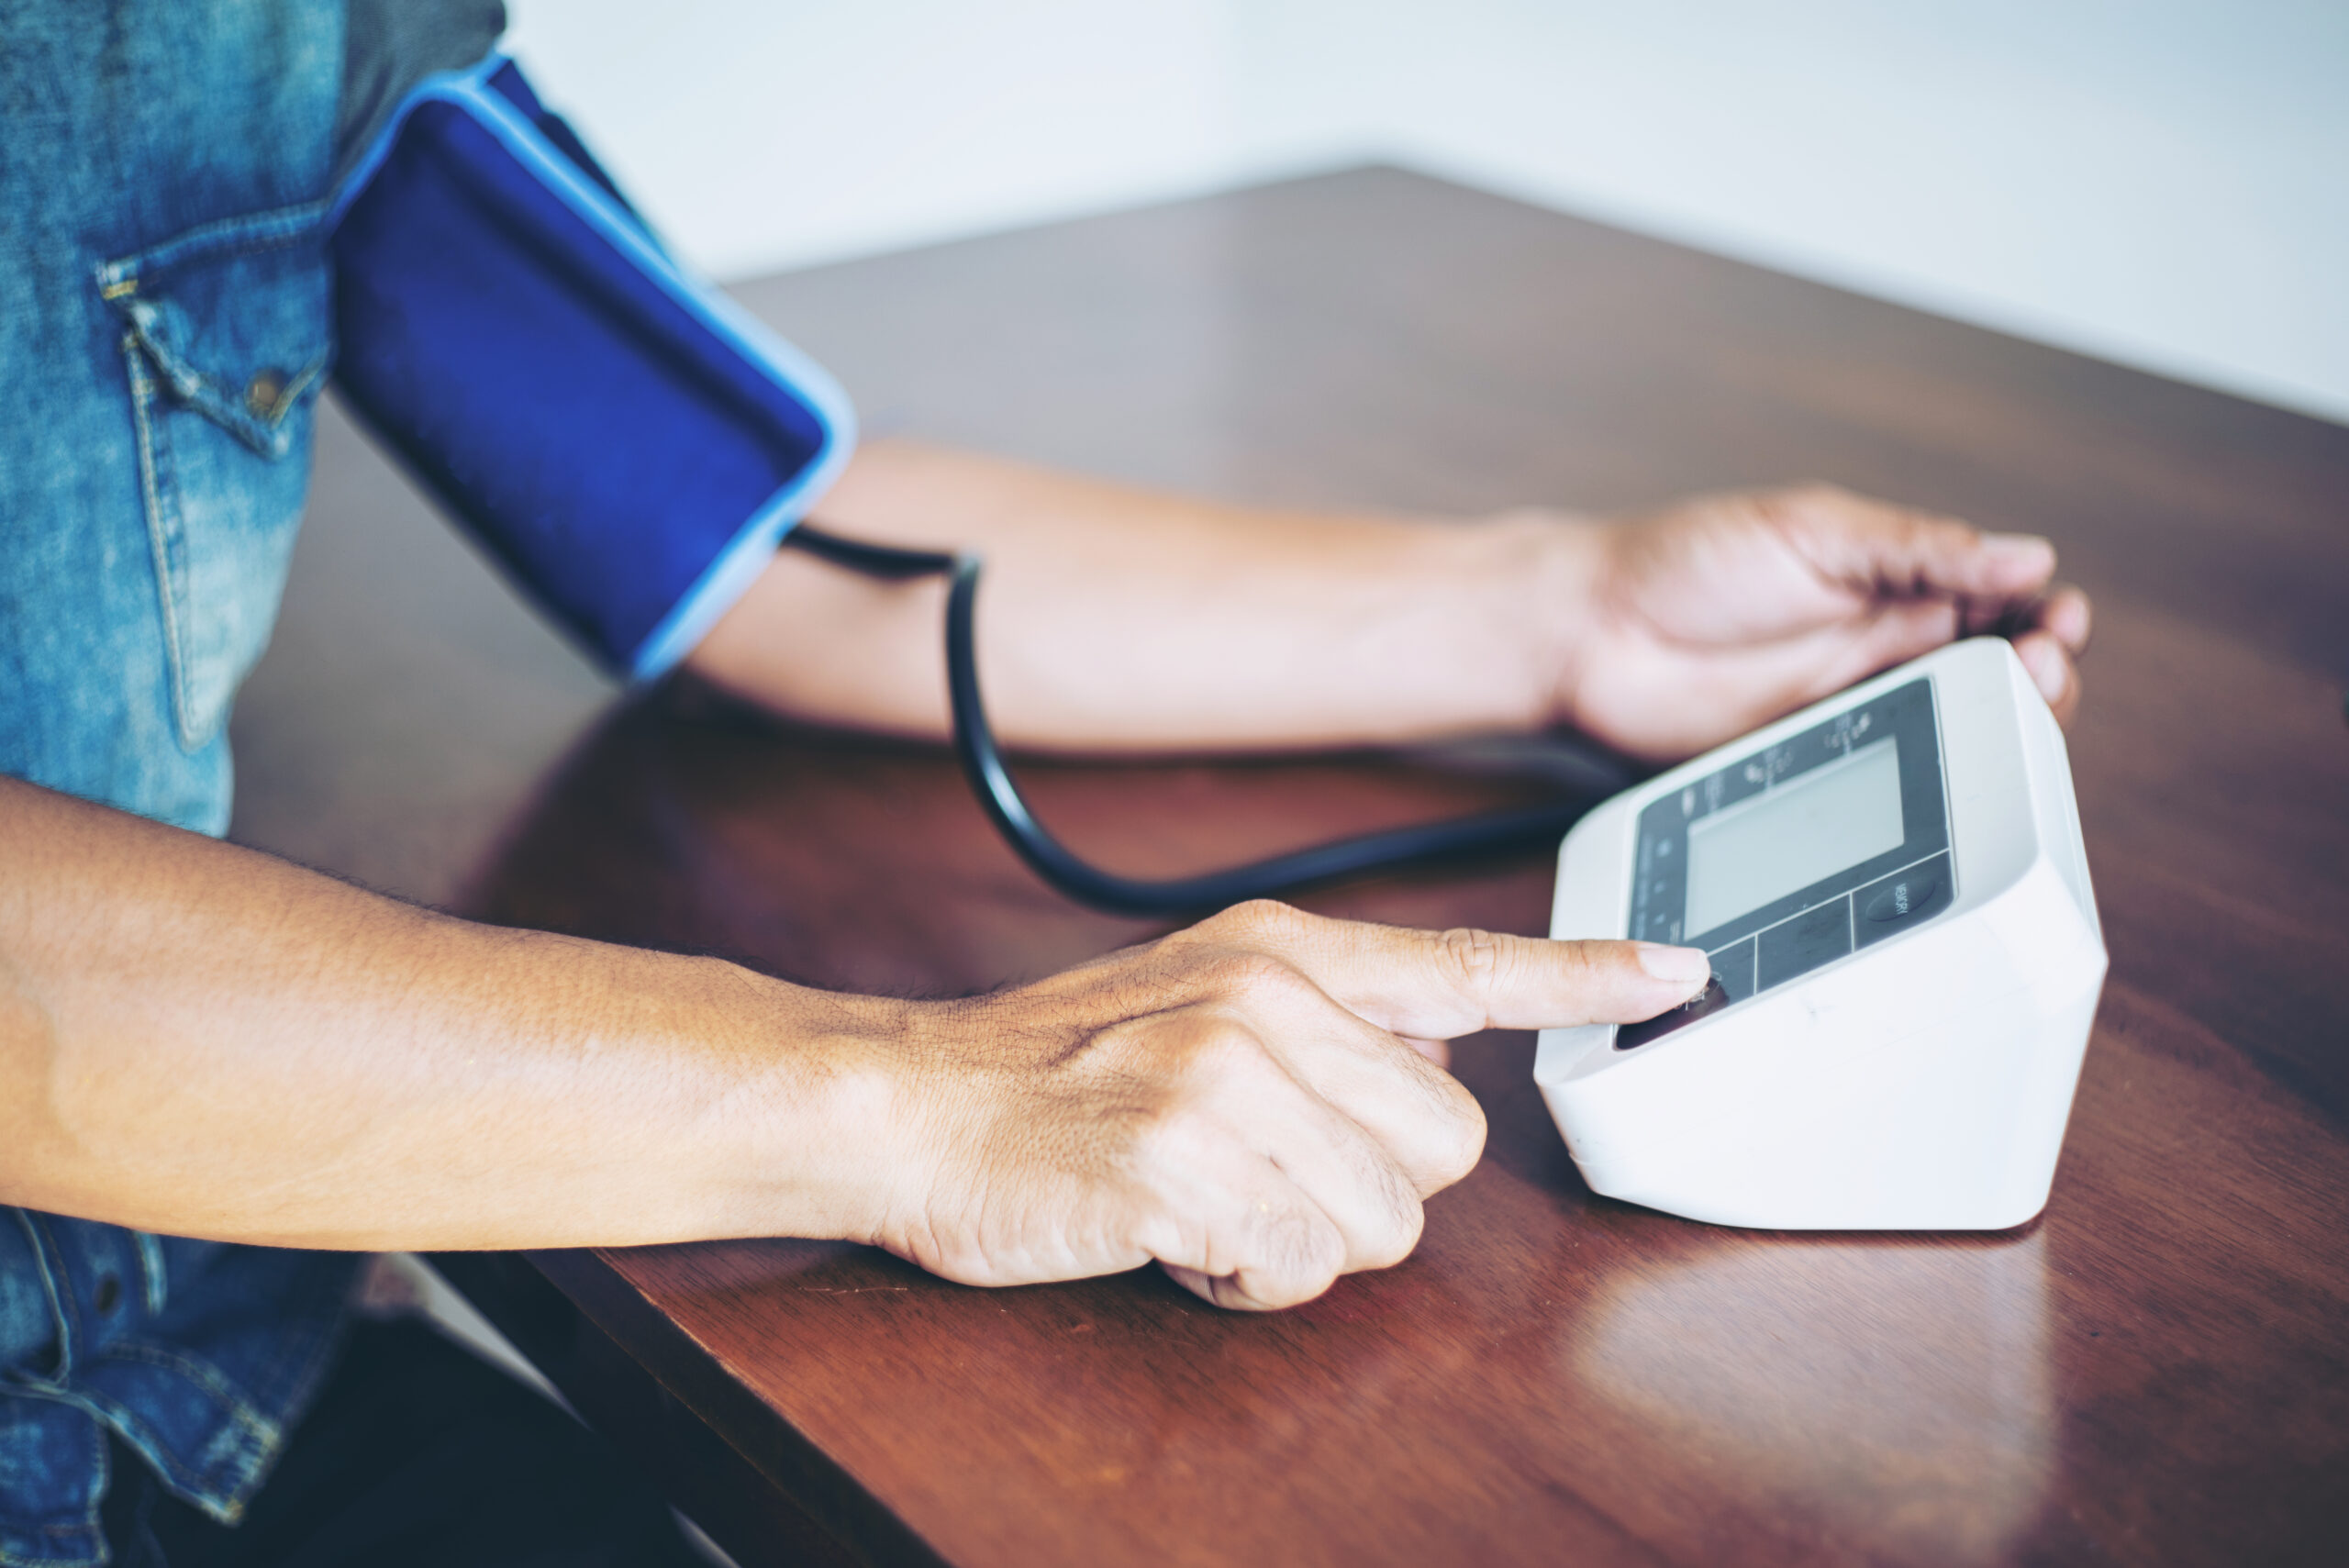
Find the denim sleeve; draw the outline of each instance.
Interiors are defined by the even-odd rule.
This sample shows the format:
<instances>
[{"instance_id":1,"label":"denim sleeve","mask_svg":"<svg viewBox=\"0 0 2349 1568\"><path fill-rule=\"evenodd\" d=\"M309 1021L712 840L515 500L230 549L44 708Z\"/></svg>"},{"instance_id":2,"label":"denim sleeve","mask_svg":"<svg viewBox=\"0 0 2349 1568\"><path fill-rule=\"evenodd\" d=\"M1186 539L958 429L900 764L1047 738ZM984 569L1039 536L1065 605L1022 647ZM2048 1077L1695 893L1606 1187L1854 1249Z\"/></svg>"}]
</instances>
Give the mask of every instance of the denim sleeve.
<instances>
[{"instance_id":1,"label":"denim sleeve","mask_svg":"<svg viewBox=\"0 0 2349 1568\"><path fill-rule=\"evenodd\" d=\"M467 67L486 57L507 28L503 0L348 0L341 94L334 128L334 183L338 184L352 170L401 102L418 83L433 72Z\"/></svg>"}]
</instances>

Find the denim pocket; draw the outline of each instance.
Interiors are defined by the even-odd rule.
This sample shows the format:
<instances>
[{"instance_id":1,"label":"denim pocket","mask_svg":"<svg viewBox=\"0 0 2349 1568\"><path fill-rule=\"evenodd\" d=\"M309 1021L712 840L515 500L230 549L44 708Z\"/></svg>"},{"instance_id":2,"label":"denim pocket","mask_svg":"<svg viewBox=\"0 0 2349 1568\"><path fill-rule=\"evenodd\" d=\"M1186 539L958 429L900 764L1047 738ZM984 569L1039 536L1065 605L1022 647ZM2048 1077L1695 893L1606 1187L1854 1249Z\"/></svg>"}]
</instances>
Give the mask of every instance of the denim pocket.
<instances>
[{"instance_id":1,"label":"denim pocket","mask_svg":"<svg viewBox=\"0 0 2349 1568\"><path fill-rule=\"evenodd\" d=\"M212 223L97 269L96 286L121 323L142 494L155 569L178 740L194 752L217 735L238 686L265 647L282 592L307 482L313 407L331 359L331 284L322 204L306 204Z\"/></svg>"}]
</instances>

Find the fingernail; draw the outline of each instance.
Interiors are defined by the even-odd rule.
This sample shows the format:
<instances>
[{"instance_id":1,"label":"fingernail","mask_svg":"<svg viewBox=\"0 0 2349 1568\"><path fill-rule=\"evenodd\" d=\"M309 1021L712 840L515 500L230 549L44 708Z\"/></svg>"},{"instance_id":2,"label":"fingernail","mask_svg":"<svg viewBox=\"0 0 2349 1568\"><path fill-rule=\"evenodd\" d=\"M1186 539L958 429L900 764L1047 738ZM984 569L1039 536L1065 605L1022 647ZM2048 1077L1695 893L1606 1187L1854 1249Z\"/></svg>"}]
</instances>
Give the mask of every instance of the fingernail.
<instances>
[{"instance_id":1,"label":"fingernail","mask_svg":"<svg viewBox=\"0 0 2349 1568\"><path fill-rule=\"evenodd\" d=\"M1640 963L1646 973L1656 980L1691 988L1702 985L1709 979L1711 971L1709 955L1701 950L1642 942L1638 944Z\"/></svg>"}]
</instances>

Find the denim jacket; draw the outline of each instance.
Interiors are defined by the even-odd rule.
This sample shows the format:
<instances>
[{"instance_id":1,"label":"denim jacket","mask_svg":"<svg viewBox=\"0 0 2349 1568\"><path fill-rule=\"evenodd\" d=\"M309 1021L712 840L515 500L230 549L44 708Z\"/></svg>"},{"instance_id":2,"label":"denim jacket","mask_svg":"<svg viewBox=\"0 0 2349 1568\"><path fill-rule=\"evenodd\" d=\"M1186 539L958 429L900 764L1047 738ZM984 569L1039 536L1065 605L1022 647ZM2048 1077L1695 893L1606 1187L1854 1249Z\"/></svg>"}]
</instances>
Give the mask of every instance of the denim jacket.
<instances>
[{"instance_id":1,"label":"denim jacket","mask_svg":"<svg viewBox=\"0 0 2349 1568\"><path fill-rule=\"evenodd\" d=\"M116 0L106 6L0 0L0 772L208 834L226 829L232 782L224 726L233 692L264 647L282 590L307 478L314 401L331 363L331 280L322 236L345 51L342 0ZM332 1355L352 1258L161 1238L83 1220L0 1207L0 1565L101 1564L106 1556L97 1525L110 1429L176 1493L225 1522L237 1519Z\"/></svg>"}]
</instances>

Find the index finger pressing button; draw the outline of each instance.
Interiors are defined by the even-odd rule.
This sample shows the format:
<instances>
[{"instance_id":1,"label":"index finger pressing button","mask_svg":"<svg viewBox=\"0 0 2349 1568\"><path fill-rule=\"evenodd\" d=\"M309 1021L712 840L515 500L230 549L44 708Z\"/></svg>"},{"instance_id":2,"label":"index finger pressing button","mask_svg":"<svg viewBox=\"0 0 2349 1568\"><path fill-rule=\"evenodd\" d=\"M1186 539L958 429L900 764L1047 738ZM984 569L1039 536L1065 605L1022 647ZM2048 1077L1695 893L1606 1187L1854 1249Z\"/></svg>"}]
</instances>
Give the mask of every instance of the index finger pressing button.
<instances>
[{"instance_id":1,"label":"index finger pressing button","mask_svg":"<svg viewBox=\"0 0 2349 1568\"><path fill-rule=\"evenodd\" d=\"M1681 1005L1647 1020L1619 1027L1614 1048L1620 1051L1635 1049L1727 1007L1734 1000L1717 972L1700 993Z\"/></svg>"}]
</instances>

